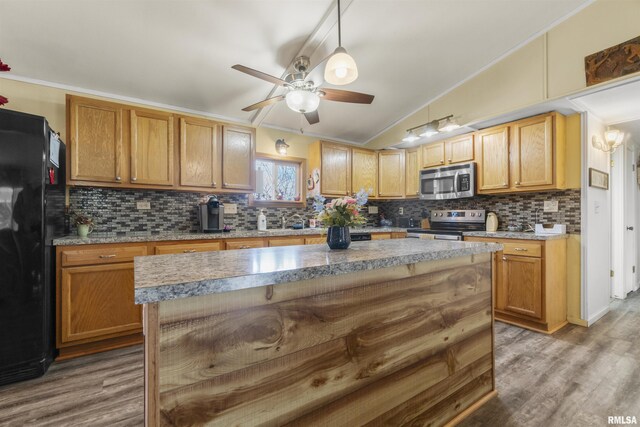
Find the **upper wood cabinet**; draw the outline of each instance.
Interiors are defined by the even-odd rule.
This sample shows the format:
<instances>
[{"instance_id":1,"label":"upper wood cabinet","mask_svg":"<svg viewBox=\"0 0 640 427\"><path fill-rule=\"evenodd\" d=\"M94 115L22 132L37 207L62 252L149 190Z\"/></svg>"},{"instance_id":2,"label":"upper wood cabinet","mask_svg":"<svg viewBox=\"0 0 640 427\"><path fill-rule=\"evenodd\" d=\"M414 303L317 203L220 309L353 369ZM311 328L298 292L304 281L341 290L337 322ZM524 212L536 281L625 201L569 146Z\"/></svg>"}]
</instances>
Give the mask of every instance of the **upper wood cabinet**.
<instances>
[{"instance_id":1,"label":"upper wood cabinet","mask_svg":"<svg viewBox=\"0 0 640 427\"><path fill-rule=\"evenodd\" d=\"M509 188L509 126L498 126L481 131L476 134L476 160L478 164L477 173L477 185L478 193L486 193L492 190Z\"/></svg>"},{"instance_id":2,"label":"upper wood cabinet","mask_svg":"<svg viewBox=\"0 0 640 427\"><path fill-rule=\"evenodd\" d=\"M234 126L223 125L222 148L222 172L223 188L232 190L248 190L253 191L255 186L255 172L254 168L255 156L255 133L254 129Z\"/></svg>"},{"instance_id":3,"label":"upper wood cabinet","mask_svg":"<svg viewBox=\"0 0 640 427\"><path fill-rule=\"evenodd\" d=\"M407 198L414 198L419 196L419 183L420 159L421 150L418 147L405 150L405 194Z\"/></svg>"},{"instance_id":4,"label":"upper wood cabinet","mask_svg":"<svg viewBox=\"0 0 640 427\"><path fill-rule=\"evenodd\" d=\"M512 149L513 163L513 177L515 187L532 187L552 185L554 176L553 139L553 116L539 116L529 119L516 122L513 126L513 145Z\"/></svg>"},{"instance_id":5,"label":"upper wood cabinet","mask_svg":"<svg viewBox=\"0 0 640 427\"><path fill-rule=\"evenodd\" d=\"M309 170L311 174L317 168L320 173L320 194L331 197L339 197L351 194L352 189L351 182L352 175L351 170L351 156L352 148L348 146L324 141L315 141L309 148Z\"/></svg>"},{"instance_id":6,"label":"upper wood cabinet","mask_svg":"<svg viewBox=\"0 0 640 427\"><path fill-rule=\"evenodd\" d=\"M123 182L124 172L123 163L124 159L122 135L122 117L123 113L121 105L97 100L67 96L68 126L68 132L70 143L68 154L68 161L70 172L68 176L68 181L85 181L117 184Z\"/></svg>"},{"instance_id":7,"label":"upper wood cabinet","mask_svg":"<svg viewBox=\"0 0 640 427\"><path fill-rule=\"evenodd\" d=\"M473 133L470 133L445 141L446 159L446 163L451 164L474 161L474 137Z\"/></svg>"},{"instance_id":8,"label":"upper wood cabinet","mask_svg":"<svg viewBox=\"0 0 640 427\"><path fill-rule=\"evenodd\" d=\"M174 132L172 115L168 113L143 110L136 110L132 109L130 113L130 154L131 161L130 170L130 183L169 186L173 186L173 169L174 147L173 142Z\"/></svg>"},{"instance_id":9,"label":"upper wood cabinet","mask_svg":"<svg viewBox=\"0 0 640 427\"><path fill-rule=\"evenodd\" d=\"M351 180L352 186L351 193L356 193L362 189L366 190L370 197L376 197L378 190L378 186L377 182L378 176L378 156L375 151L356 148L352 148L351 158L352 160L352 176Z\"/></svg>"},{"instance_id":10,"label":"upper wood cabinet","mask_svg":"<svg viewBox=\"0 0 640 427\"><path fill-rule=\"evenodd\" d=\"M222 182L221 159L221 146L219 142L219 129L216 123L208 120L185 117L181 117L180 122L180 178L179 185L183 187L210 188L215 189L220 188Z\"/></svg>"},{"instance_id":11,"label":"upper wood cabinet","mask_svg":"<svg viewBox=\"0 0 640 427\"><path fill-rule=\"evenodd\" d=\"M405 154L404 150L384 150L378 152L379 178L379 197L400 198L405 196Z\"/></svg>"},{"instance_id":12,"label":"upper wood cabinet","mask_svg":"<svg viewBox=\"0 0 640 427\"><path fill-rule=\"evenodd\" d=\"M98 100L67 95L67 125L70 142L66 157L71 170L67 177L67 185L75 185L132 188L172 189L198 191L213 189L217 192L253 192L255 184L255 129L221 124L209 120ZM179 141L179 148L174 143L175 139Z\"/></svg>"},{"instance_id":13,"label":"upper wood cabinet","mask_svg":"<svg viewBox=\"0 0 640 427\"><path fill-rule=\"evenodd\" d=\"M440 166L445 164L445 144L444 140L439 142L426 144L421 146L422 148L422 167L427 168Z\"/></svg>"}]
</instances>

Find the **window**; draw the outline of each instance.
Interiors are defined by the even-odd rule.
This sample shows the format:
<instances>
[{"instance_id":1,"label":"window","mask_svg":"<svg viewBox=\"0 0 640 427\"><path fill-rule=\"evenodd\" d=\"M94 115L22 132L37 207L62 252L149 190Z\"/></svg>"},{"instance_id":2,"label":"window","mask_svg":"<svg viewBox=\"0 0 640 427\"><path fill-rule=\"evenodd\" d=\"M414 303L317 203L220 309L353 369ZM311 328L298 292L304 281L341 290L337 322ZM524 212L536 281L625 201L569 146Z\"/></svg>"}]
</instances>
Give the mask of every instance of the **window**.
<instances>
[{"instance_id":1,"label":"window","mask_svg":"<svg viewBox=\"0 0 640 427\"><path fill-rule=\"evenodd\" d=\"M292 206L304 206L306 203L306 190L303 184L303 180L305 163L305 159L289 157L272 156L264 154L257 154L255 165L256 171L256 191L250 198L250 205L255 206L277 206L281 207Z\"/></svg>"}]
</instances>

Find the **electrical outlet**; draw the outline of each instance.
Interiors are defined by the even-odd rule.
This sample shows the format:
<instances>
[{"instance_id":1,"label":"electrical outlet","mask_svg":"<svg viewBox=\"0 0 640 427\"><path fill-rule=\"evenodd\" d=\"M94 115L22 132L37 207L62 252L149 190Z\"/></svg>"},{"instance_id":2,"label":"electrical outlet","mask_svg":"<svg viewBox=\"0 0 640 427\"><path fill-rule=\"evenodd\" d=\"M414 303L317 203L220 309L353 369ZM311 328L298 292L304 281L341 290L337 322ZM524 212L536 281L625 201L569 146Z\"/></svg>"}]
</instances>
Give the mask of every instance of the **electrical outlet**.
<instances>
[{"instance_id":1,"label":"electrical outlet","mask_svg":"<svg viewBox=\"0 0 640 427\"><path fill-rule=\"evenodd\" d=\"M138 210L149 210L151 209L150 202L148 201L138 201L136 204L136 206Z\"/></svg>"},{"instance_id":2,"label":"electrical outlet","mask_svg":"<svg viewBox=\"0 0 640 427\"><path fill-rule=\"evenodd\" d=\"M544 212L558 212L558 201L556 200L546 200L548 201L544 201Z\"/></svg>"},{"instance_id":3,"label":"electrical outlet","mask_svg":"<svg viewBox=\"0 0 640 427\"><path fill-rule=\"evenodd\" d=\"M399 214L402 215L404 214L404 209L405 208L401 207L399 209Z\"/></svg>"},{"instance_id":4,"label":"electrical outlet","mask_svg":"<svg viewBox=\"0 0 640 427\"><path fill-rule=\"evenodd\" d=\"M376 206L368 206L368 213L371 214L377 214L378 212L378 207Z\"/></svg>"},{"instance_id":5,"label":"electrical outlet","mask_svg":"<svg viewBox=\"0 0 640 427\"><path fill-rule=\"evenodd\" d=\"M237 204L224 204L224 213L227 214L237 214Z\"/></svg>"}]
</instances>

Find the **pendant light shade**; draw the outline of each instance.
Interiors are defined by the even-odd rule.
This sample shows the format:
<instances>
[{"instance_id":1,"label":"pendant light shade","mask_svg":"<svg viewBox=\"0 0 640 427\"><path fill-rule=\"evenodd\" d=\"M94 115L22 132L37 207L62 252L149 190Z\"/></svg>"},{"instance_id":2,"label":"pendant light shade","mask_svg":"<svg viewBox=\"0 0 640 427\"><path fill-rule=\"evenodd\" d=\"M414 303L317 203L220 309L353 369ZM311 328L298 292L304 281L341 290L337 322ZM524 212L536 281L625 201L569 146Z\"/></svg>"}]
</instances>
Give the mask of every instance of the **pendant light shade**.
<instances>
[{"instance_id":1,"label":"pendant light shade","mask_svg":"<svg viewBox=\"0 0 640 427\"><path fill-rule=\"evenodd\" d=\"M402 140L403 142L407 142L410 143L420 139L414 132L413 130L409 130L406 135Z\"/></svg>"},{"instance_id":2,"label":"pendant light shade","mask_svg":"<svg viewBox=\"0 0 640 427\"><path fill-rule=\"evenodd\" d=\"M353 58L348 54L344 48L338 46L328 61L325 68L324 78L326 82L335 85L345 85L351 83L356 80L358 76L358 72L356 64Z\"/></svg>"},{"instance_id":3,"label":"pendant light shade","mask_svg":"<svg viewBox=\"0 0 640 427\"><path fill-rule=\"evenodd\" d=\"M301 113L309 113L317 110L320 100L319 96L315 93L308 90L296 89L288 92L285 98L287 106L292 110Z\"/></svg>"},{"instance_id":4,"label":"pendant light shade","mask_svg":"<svg viewBox=\"0 0 640 427\"><path fill-rule=\"evenodd\" d=\"M435 135L439 133L438 128L439 123L438 120L433 120L426 125L424 129L420 134L421 137L429 137Z\"/></svg>"},{"instance_id":5,"label":"pendant light shade","mask_svg":"<svg viewBox=\"0 0 640 427\"><path fill-rule=\"evenodd\" d=\"M459 128L461 127L457 123L452 117L449 117L444 120L444 122L438 129L439 132L449 132Z\"/></svg>"}]
</instances>

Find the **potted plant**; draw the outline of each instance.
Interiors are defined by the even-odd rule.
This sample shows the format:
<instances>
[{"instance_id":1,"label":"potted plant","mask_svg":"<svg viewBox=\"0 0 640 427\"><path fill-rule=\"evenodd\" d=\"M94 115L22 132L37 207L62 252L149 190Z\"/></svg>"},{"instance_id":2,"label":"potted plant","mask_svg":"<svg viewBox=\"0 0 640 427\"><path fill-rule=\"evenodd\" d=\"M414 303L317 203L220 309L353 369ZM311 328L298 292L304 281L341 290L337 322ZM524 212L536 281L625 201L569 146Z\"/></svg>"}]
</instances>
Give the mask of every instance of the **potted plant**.
<instances>
[{"instance_id":1,"label":"potted plant","mask_svg":"<svg viewBox=\"0 0 640 427\"><path fill-rule=\"evenodd\" d=\"M368 197L366 190L360 190L354 198L348 196L334 199L327 203L325 198L319 195L315 196L314 207L317 213L318 211L317 219L323 226L328 227L327 232L327 244L332 249L347 249L351 243L349 227L366 223L366 217L360 214L360 209L367 203Z\"/></svg>"},{"instance_id":2,"label":"potted plant","mask_svg":"<svg viewBox=\"0 0 640 427\"><path fill-rule=\"evenodd\" d=\"M93 231L94 227L94 223L91 217L77 212L72 212L71 215L74 224L76 225L79 237L85 238Z\"/></svg>"}]
</instances>

